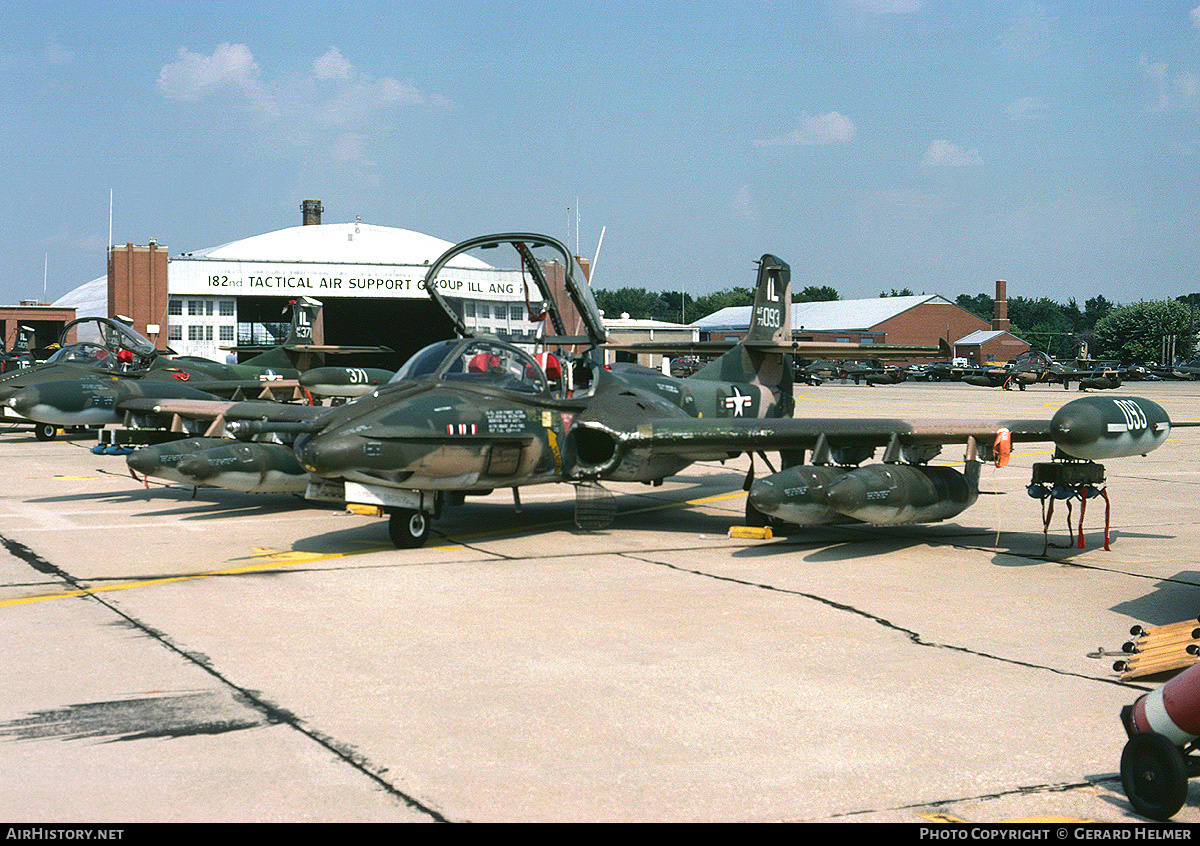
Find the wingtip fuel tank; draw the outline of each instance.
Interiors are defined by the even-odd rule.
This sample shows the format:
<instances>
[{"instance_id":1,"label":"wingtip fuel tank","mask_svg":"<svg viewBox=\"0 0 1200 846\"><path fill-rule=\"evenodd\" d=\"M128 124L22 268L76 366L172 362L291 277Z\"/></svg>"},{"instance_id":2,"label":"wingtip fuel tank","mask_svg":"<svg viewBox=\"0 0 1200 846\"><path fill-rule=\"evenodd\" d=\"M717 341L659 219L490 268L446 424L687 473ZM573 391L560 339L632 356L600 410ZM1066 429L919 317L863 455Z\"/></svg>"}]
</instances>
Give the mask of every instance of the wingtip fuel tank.
<instances>
[{"instance_id":1,"label":"wingtip fuel tank","mask_svg":"<svg viewBox=\"0 0 1200 846\"><path fill-rule=\"evenodd\" d=\"M1171 424L1166 411L1155 402L1142 398L1083 397L1066 404L1053 416L1050 426L1050 437L1062 451L1076 458L1088 460L1097 460L1146 454L1160 446L1167 439Z\"/></svg>"}]
</instances>

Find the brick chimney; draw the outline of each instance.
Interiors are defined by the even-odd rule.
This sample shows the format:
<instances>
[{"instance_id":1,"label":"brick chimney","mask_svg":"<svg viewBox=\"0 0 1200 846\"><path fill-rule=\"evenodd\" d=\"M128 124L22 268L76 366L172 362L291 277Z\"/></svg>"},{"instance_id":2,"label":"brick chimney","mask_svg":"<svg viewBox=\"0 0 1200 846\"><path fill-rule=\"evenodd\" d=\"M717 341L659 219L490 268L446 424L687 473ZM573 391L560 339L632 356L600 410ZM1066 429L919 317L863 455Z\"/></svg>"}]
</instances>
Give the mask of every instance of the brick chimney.
<instances>
[{"instance_id":1,"label":"brick chimney","mask_svg":"<svg viewBox=\"0 0 1200 846\"><path fill-rule=\"evenodd\" d=\"M1000 331L1008 331L1010 327L1010 322L1007 315L1006 280L996 280L996 291L994 305L994 316L991 325L993 330Z\"/></svg>"},{"instance_id":2,"label":"brick chimney","mask_svg":"<svg viewBox=\"0 0 1200 846\"><path fill-rule=\"evenodd\" d=\"M322 204L320 200L309 199L302 201L301 205L303 225L320 225L323 208Z\"/></svg>"}]
</instances>

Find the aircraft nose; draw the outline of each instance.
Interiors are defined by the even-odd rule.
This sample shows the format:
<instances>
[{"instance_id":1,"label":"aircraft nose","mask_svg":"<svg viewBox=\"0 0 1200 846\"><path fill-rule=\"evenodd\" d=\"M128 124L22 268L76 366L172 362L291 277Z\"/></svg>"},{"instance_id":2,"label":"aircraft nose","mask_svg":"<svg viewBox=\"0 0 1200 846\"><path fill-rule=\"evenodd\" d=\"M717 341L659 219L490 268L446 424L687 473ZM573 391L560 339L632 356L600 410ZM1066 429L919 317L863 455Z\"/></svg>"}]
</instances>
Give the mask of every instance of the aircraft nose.
<instances>
[{"instance_id":1,"label":"aircraft nose","mask_svg":"<svg viewBox=\"0 0 1200 846\"><path fill-rule=\"evenodd\" d=\"M26 386L18 390L9 397L7 405L18 413L28 417L34 409L51 410L64 414L79 413L87 408L90 395L77 382L63 381ZM44 422L55 423L59 420L45 420Z\"/></svg>"},{"instance_id":2,"label":"aircraft nose","mask_svg":"<svg viewBox=\"0 0 1200 846\"><path fill-rule=\"evenodd\" d=\"M25 387L17 390L11 393L6 402L11 409L21 416L28 417L30 410L40 402L40 393L38 389L34 387Z\"/></svg>"}]
</instances>

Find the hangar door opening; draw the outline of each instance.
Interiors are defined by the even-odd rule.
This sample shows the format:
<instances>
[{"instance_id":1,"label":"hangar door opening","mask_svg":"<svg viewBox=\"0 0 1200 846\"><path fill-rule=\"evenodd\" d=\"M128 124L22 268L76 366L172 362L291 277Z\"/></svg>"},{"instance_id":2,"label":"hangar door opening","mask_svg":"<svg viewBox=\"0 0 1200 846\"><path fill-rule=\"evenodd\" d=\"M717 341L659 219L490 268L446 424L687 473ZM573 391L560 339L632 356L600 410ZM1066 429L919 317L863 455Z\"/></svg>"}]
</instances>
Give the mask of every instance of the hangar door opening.
<instances>
[{"instance_id":1,"label":"hangar door opening","mask_svg":"<svg viewBox=\"0 0 1200 846\"><path fill-rule=\"evenodd\" d=\"M321 321L324 345L387 346L395 352L387 354L352 354L329 356L326 361L328 365L397 369L416 351L431 343L454 337L453 324L434 303L425 299L320 298L323 305ZM238 299L238 344L278 344L285 338L289 328L291 311L288 297L243 297Z\"/></svg>"}]
</instances>

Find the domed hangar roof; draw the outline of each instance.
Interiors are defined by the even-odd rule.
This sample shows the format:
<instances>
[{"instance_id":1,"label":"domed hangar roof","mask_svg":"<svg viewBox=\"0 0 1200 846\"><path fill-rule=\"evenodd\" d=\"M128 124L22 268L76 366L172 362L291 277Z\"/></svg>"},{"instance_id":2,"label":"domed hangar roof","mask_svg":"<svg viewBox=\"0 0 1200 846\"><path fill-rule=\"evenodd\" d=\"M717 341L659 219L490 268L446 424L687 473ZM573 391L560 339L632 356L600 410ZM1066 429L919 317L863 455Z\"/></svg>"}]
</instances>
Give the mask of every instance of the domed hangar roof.
<instances>
[{"instance_id":1,"label":"domed hangar roof","mask_svg":"<svg viewBox=\"0 0 1200 846\"><path fill-rule=\"evenodd\" d=\"M452 242L409 230L355 222L343 224L302 225L260 234L211 248L183 253L180 258L200 258L260 262L311 262L337 264L422 265L430 263L451 246Z\"/></svg>"}]
</instances>

